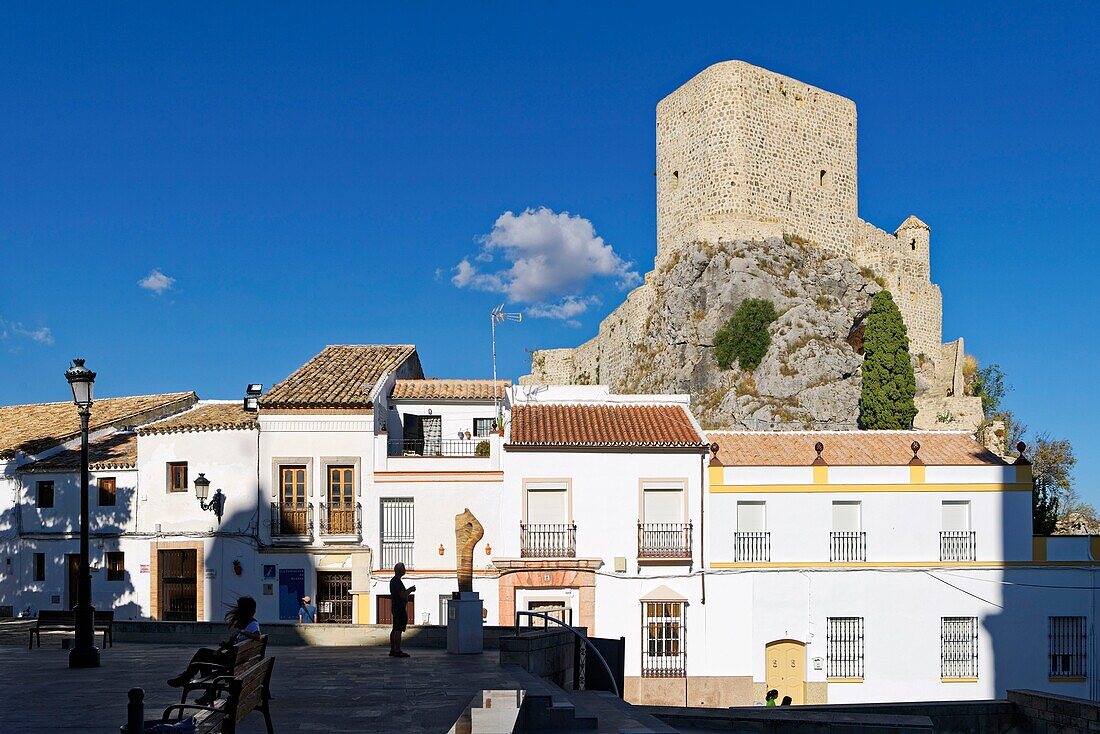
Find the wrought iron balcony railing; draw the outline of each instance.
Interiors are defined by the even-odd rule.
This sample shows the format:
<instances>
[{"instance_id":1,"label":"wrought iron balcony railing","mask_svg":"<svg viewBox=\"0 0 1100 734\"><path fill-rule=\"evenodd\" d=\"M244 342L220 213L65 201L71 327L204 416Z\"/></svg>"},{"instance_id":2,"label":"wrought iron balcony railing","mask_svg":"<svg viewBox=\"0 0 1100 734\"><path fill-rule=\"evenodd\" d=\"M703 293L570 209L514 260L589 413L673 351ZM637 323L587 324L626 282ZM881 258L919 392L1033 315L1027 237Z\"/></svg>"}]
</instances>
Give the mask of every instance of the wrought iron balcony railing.
<instances>
[{"instance_id":1,"label":"wrought iron balcony railing","mask_svg":"<svg viewBox=\"0 0 1100 734\"><path fill-rule=\"evenodd\" d=\"M353 506L345 505L330 505L323 502L320 506L320 532L322 536L335 536L337 535L362 537L362 508L358 503Z\"/></svg>"},{"instance_id":2,"label":"wrought iron balcony railing","mask_svg":"<svg viewBox=\"0 0 1100 734\"><path fill-rule=\"evenodd\" d=\"M976 561L976 535L974 531L940 531L940 561Z\"/></svg>"},{"instance_id":3,"label":"wrought iron balcony railing","mask_svg":"<svg viewBox=\"0 0 1100 734\"><path fill-rule=\"evenodd\" d=\"M312 505L290 506L272 502L270 519L272 536L287 536L312 537L313 531L314 512Z\"/></svg>"},{"instance_id":4,"label":"wrought iron balcony railing","mask_svg":"<svg viewBox=\"0 0 1100 734\"><path fill-rule=\"evenodd\" d=\"M638 523L638 558L660 558L677 559L692 558L692 523Z\"/></svg>"},{"instance_id":5,"label":"wrought iron balcony railing","mask_svg":"<svg viewBox=\"0 0 1100 734\"><path fill-rule=\"evenodd\" d=\"M398 457L402 456L442 458L451 457L489 457L491 449L489 439L476 437L468 439L447 438L429 439L389 439L388 444L388 457Z\"/></svg>"},{"instance_id":6,"label":"wrought iron balcony railing","mask_svg":"<svg viewBox=\"0 0 1100 734\"><path fill-rule=\"evenodd\" d=\"M835 562L866 561L866 533L861 531L832 531L830 535L830 560Z\"/></svg>"},{"instance_id":7,"label":"wrought iron balcony railing","mask_svg":"<svg viewBox=\"0 0 1100 734\"><path fill-rule=\"evenodd\" d=\"M576 556L576 525L563 523L553 524L531 524L521 523L521 557L534 558L570 558Z\"/></svg>"},{"instance_id":8,"label":"wrought iron balcony railing","mask_svg":"<svg viewBox=\"0 0 1100 734\"><path fill-rule=\"evenodd\" d=\"M770 562L770 531L739 532L734 533L735 557L736 562Z\"/></svg>"}]
</instances>

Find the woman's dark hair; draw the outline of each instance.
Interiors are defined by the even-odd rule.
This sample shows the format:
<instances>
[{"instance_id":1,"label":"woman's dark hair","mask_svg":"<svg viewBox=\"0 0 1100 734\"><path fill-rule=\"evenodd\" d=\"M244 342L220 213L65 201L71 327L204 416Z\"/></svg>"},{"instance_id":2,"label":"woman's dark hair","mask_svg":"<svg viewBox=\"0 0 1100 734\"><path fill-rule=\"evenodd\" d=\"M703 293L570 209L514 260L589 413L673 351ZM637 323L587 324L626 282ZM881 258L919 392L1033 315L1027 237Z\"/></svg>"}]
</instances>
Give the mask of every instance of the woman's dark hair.
<instances>
[{"instance_id":1,"label":"woman's dark hair","mask_svg":"<svg viewBox=\"0 0 1100 734\"><path fill-rule=\"evenodd\" d=\"M778 698L778 690L774 689L768 691L766 697L767 699Z\"/></svg>"},{"instance_id":2,"label":"woman's dark hair","mask_svg":"<svg viewBox=\"0 0 1100 734\"><path fill-rule=\"evenodd\" d=\"M231 606L225 615L225 619L232 628L243 629L247 624L255 619L257 604L254 598L247 596L242 596L237 599L236 604Z\"/></svg>"},{"instance_id":3,"label":"woman's dark hair","mask_svg":"<svg viewBox=\"0 0 1100 734\"><path fill-rule=\"evenodd\" d=\"M780 705L785 706L793 705L792 704L792 697L790 696L784 696Z\"/></svg>"}]
</instances>

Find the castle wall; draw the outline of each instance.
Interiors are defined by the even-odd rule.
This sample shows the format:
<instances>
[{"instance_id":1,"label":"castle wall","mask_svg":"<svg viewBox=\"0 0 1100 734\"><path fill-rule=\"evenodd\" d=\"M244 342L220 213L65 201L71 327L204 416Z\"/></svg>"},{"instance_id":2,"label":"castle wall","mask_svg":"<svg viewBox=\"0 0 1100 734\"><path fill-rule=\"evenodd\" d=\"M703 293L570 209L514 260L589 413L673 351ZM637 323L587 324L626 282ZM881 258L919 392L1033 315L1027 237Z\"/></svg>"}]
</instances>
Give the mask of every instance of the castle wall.
<instances>
[{"instance_id":1,"label":"castle wall","mask_svg":"<svg viewBox=\"0 0 1100 734\"><path fill-rule=\"evenodd\" d=\"M852 258L857 213L856 110L853 101L744 62L732 61L710 66L660 102L657 108L657 171L658 261L678 244L698 238L690 234L699 222L709 223L724 237L744 237L753 226L745 222L769 223L776 229L803 237L836 254Z\"/></svg>"}]
</instances>

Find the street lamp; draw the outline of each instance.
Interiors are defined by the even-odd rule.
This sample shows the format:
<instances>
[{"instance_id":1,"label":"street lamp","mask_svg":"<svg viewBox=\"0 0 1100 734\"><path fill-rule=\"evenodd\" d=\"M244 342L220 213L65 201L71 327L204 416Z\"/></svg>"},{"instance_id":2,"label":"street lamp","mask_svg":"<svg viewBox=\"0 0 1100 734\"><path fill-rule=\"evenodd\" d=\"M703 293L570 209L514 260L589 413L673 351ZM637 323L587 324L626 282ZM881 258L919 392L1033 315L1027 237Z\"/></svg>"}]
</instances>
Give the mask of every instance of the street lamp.
<instances>
[{"instance_id":1,"label":"street lamp","mask_svg":"<svg viewBox=\"0 0 1100 734\"><path fill-rule=\"evenodd\" d=\"M194 482L196 496L199 501L201 509L205 511L209 510L214 512L220 524L224 509L225 496L220 488L216 490L213 498L208 502L209 494L210 480L205 477L204 473L199 473Z\"/></svg>"},{"instance_id":2,"label":"street lamp","mask_svg":"<svg viewBox=\"0 0 1100 734\"><path fill-rule=\"evenodd\" d=\"M91 599L91 579L89 559L89 423L93 398L93 387L96 374L86 367L83 359L74 359L65 375L71 389L81 422L81 440L80 551L78 575L77 604L74 609L75 633L75 644L69 655L69 668L91 668L100 666L99 649L94 644L94 610Z\"/></svg>"}]
</instances>

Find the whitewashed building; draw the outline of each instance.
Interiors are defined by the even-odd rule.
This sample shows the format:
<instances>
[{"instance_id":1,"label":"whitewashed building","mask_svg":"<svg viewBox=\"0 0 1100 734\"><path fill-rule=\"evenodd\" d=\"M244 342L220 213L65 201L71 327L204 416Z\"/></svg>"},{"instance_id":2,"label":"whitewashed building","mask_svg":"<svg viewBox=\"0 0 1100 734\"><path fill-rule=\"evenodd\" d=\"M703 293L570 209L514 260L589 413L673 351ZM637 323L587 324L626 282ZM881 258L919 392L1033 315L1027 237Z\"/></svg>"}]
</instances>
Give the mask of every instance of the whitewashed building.
<instances>
[{"instance_id":1,"label":"whitewashed building","mask_svg":"<svg viewBox=\"0 0 1100 734\"><path fill-rule=\"evenodd\" d=\"M300 595L313 595L328 623L386 623L389 619L388 583L394 562L408 565L413 624L441 624L456 580L455 516L469 508L486 529L475 553L475 580L487 624L512 625L518 612L546 612L601 637L625 639L626 697L639 703L721 706L752 704L774 687L797 703L991 698L1014 686L1098 698L1094 626L1100 537L1032 537L1029 464L995 457L968 434L947 432L703 432L692 417L687 396L613 395L600 386L510 386L504 381L427 379L412 345L339 345L326 348L265 394L234 401L200 400L192 393L102 399L93 406L91 455L93 602L124 619L220 621L226 604L244 593L257 598L261 623L295 622ZM0 616L70 607L75 597L78 418L70 403L0 407ZM195 495L200 475L223 500L221 517Z\"/></svg>"}]
</instances>

